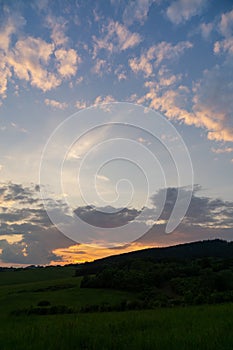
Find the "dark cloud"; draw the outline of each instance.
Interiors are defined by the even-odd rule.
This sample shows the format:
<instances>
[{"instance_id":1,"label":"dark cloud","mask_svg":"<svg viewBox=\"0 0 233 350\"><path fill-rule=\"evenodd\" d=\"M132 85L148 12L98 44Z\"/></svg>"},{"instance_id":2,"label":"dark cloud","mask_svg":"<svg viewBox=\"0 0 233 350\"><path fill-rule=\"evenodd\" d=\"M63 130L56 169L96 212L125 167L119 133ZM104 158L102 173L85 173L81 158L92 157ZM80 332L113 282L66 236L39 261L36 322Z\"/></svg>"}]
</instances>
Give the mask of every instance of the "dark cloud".
<instances>
[{"instance_id":1,"label":"dark cloud","mask_svg":"<svg viewBox=\"0 0 233 350\"><path fill-rule=\"evenodd\" d=\"M135 242L139 243L143 245L158 245L165 246L183 243L196 241L210 239L214 239L219 238L230 241L233 241L233 228L223 228L207 227L196 225L189 225L182 223L171 233L167 235L165 232L166 224L159 224L155 225L144 235Z\"/></svg>"},{"instance_id":2,"label":"dark cloud","mask_svg":"<svg viewBox=\"0 0 233 350\"><path fill-rule=\"evenodd\" d=\"M0 185L0 195L1 201L6 204L0 210L0 247L1 251L0 258L4 263L21 264L48 264L52 261L61 261L61 257L56 256L52 251L59 248L66 248L77 243L69 239L54 227L43 207L38 191L38 186L25 187L22 185L10 183ZM23 236L20 241L13 239L17 237ZM4 236L11 238L8 242ZM1 236L5 238L1 240ZM65 207L61 205L62 209Z\"/></svg>"},{"instance_id":3,"label":"dark cloud","mask_svg":"<svg viewBox=\"0 0 233 350\"><path fill-rule=\"evenodd\" d=\"M132 222L136 225L142 225L148 229L144 230L145 234L135 242L144 245L167 245L205 239L218 238L233 240L233 202L225 201L221 199L215 199L198 195L201 188L195 185L190 205L184 218L175 231L170 234L165 234L165 227L177 199L178 191L185 196L186 187L161 189L151 197L152 208L144 208L143 212L133 208L121 208L117 209L112 207L98 208L90 206L79 207L74 212L80 219L89 224L101 228L108 228L111 235L111 228L120 227ZM48 264L52 261L62 261L60 257L53 252L57 249L67 248L77 243L63 235L51 222L40 199L37 186L27 187L17 184L9 183L0 186L0 198L3 204L0 210L0 247L1 251L0 258L4 263L21 264ZM50 210L60 209L65 213L64 218L68 218L67 206L61 201L56 202L57 207ZM164 196L166 190L166 200L162 213L157 221L156 212ZM48 198L46 203L55 203ZM8 241L6 236L11 237ZM78 232L77 237L82 234Z\"/></svg>"},{"instance_id":4,"label":"dark cloud","mask_svg":"<svg viewBox=\"0 0 233 350\"><path fill-rule=\"evenodd\" d=\"M6 184L1 184L0 194L2 198L5 202L11 201L15 201L22 204L27 204L25 203L32 204L39 202L39 198L36 198L35 193L35 188L34 186L30 187L24 186L21 184L17 184L10 182Z\"/></svg>"},{"instance_id":5,"label":"dark cloud","mask_svg":"<svg viewBox=\"0 0 233 350\"><path fill-rule=\"evenodd\" d=\"M0 256L1 260L5 263L20 264L48 264L52 261L60 261L63 259L52 252L54 250L60 248L66 248L77 243L72 241L55 228L51 228L46 230L35 231L29 234L24 234L23 238L20 242L10 243L4 239L5 240L0 240L0 247L2 251Z\"/></svg>"},{"instance_id":6,"label":"dark cloud","mask_svg":"<svg viewBox=\"0 0 233 350\"><path fill-rule=\"evenodd\" d=\"M81 207L77 208L74 212L79 218L91 225L97 227L107 228L111 228L123 226L127 224L131 221L135 219L140 214L140 210L124 208L115 209L111 207L100 208L96 208L92 206Z\"/></svg>"},{"instance_id":7,"label":"dark cloud","mask_svg":"<svg viewBox=\"0 0 233 350\"><path fill-rule=\"evenodd\" d=\"M195 186L188 210L180 225L170 234L165 234L166 223L170 216L177 198L178 190L185 192L186 188L174 188L162 189L152 197L152 203L156 206L166 191L166 200L164 208L158 221L150 230L137 241L144 244L157 244L166 245L189 242L198 240L220 238L228 240L233 240L233 202L225 201L221 199L216 199L198 196L198 192L201 190L201 186ZM162 224L158 223L163 220Z\"/></svg>"},{"instance_id":8,"label":"dark cloud","mask_svg":"<svg viewBox=\"0 0 233 350\"><path fill-rule=\"evenodd\" d=\"M232 229L233 226L233 202L225 201L219 199L215 199L207 197L200 197L197 195L201 188L200 186L195 186L189 207L183 220L183 223L190 225L204 225L208 227L214 224L218 226L223 228L227 226ZM156 207L164 195L165 190L166 192L166 199L164 207L160 217L160 219L164 220L168 220L171 214L173 208L177 199L178 191L185 193L186 189L185 187L181 188L171 188L163 189L159 190L156 194L152 196L152 202Z\"/></svg>"}]
</instances>

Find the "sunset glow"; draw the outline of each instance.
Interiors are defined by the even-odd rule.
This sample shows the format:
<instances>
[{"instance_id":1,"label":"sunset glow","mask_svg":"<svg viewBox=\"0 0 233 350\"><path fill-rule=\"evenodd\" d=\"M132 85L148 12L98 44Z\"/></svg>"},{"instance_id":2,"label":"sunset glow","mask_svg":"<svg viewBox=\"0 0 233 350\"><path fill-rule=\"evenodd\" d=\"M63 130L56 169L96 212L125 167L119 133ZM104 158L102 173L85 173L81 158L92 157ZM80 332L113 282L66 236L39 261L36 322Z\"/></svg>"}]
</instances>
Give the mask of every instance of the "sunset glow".
<instances>
[{"instance_id":1,"label":"sunset glow","mask_svg":"<svg viewBox=\"0 0 233 350\"><path fill-rule=\"evenodd\" d=\"M157 0L65 1L10 1L2 0L0 4L0 195L0 266L53 265L90 261L107 256L144 248L165 246L205 239L219 238L233 240L233 68L233 7L230 1L183 0L161 1Z\"/></svg>"}]
</instances>

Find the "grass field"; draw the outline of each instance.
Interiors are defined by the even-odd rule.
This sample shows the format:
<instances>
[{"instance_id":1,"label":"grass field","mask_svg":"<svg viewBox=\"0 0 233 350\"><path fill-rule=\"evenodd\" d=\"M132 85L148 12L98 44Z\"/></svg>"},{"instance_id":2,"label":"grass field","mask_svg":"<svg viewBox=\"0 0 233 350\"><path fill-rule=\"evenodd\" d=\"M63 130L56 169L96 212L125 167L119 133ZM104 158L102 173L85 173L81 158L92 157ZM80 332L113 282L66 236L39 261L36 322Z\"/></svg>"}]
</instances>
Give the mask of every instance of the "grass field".
<instances>
[{"instance_id":1,"label":"grass field","mask_svg":"<svg viewBox=\"0 0 233 350\"><path fill-rule=\"evenodd\" d=\"M123 300L133 300L136 295L124 292L96 289L79 289L80 279L73 277L74 273L73 267L56 268L0 272L0 350L7 350L30 350L43 349L47 350L98 349L129 349L170 349L232 350L233 346L233 334L232 330L233 318L233 304L212 305L187 307L180 307L138 311L91 313L79 313L80 307L89 304L100 304L104 302L115 304ZM72 314L56 315L27 315L15 316L10 313L15 310L25 308L34 307L42 300L47 300L53 305L67 305L78 311Z\"/></svg>"}]
</instances>

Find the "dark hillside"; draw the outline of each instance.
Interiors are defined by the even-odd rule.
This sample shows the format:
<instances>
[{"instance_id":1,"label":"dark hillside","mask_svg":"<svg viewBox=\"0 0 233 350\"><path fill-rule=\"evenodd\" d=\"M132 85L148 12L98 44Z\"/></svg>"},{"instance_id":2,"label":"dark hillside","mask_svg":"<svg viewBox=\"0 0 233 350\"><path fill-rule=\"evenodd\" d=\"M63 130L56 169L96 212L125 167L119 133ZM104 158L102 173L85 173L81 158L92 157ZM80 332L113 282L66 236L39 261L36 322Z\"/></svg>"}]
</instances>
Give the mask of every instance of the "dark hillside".
<instances>
[{"instance_id":1,"label":"dark hillside","mask_svg":"<svg viewBox=\"0 0 233 350\"><path fill-rule=\"evenodd\" d=\"M233 258L233 242L229 242L218 239L213 240L208 240L182 244L174 246L158 248L151 248L117 255L111 256L104 258L96 260L93 262L88 262L81 264L77 266L76 275L92 274L97 272L107 265L123 263L129 260L140 259L149 259L154 261L173 260L191 260L195 258L203 258L207 257L227 259Z\"/></svg>"}]
</instances>

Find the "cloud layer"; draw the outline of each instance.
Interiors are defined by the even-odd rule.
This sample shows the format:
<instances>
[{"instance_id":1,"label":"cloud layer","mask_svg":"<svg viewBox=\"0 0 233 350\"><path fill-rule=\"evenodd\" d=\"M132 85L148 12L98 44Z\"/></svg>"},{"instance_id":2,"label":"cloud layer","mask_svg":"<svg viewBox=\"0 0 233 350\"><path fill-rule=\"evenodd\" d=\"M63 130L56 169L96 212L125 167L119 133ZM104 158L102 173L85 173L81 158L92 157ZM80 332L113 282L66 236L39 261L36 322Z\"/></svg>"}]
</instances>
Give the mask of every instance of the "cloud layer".
<instances>
[{"instance_id":1,"label":"cloud layer","mask_svg":"<svg viewBox=\"0 0 233 350\"><path fill-rule=\"evenodd\" d=\"M73 250L73 261L90 256L92 251L96 256L112 254L114 250L102 249L96 246L94 242L89 246L83 244L79 245L66 237L51 223L38 195L39 186L24 186L20 184L8 183L0 185L0 198L2 204L0 216L1 223L0 230L0 260L6 264L38 264L63 263L63 259L66 259L68 253L71 260ZM148 225L148 232L135 242L130 243L122 250L138 249L148 246L159 246L218 237L233 240L233 202L227 202L219 199L197 196L201 186L196 186L186 215L182 222L174 232L168 235L165 232L166 223L169 218L177 197L178 189L174 188L162 189L152 196L151 201L153 206L144 211L144 215L139 224ZM115 212L107 208L95 208L91 206L77 208L73 214L92 225L112 229L126 224L131 221L136 221L141 211L126 208L120 209L115 208ZM164 195L166 190L166 200L164 208L158 220L154 219L156 209ZM62 203L59 203L60 209L62 209ZM187 191L184 187L181 191ZM65 205L62 210L66 211Z\"/></svg>"}]
</instances>

